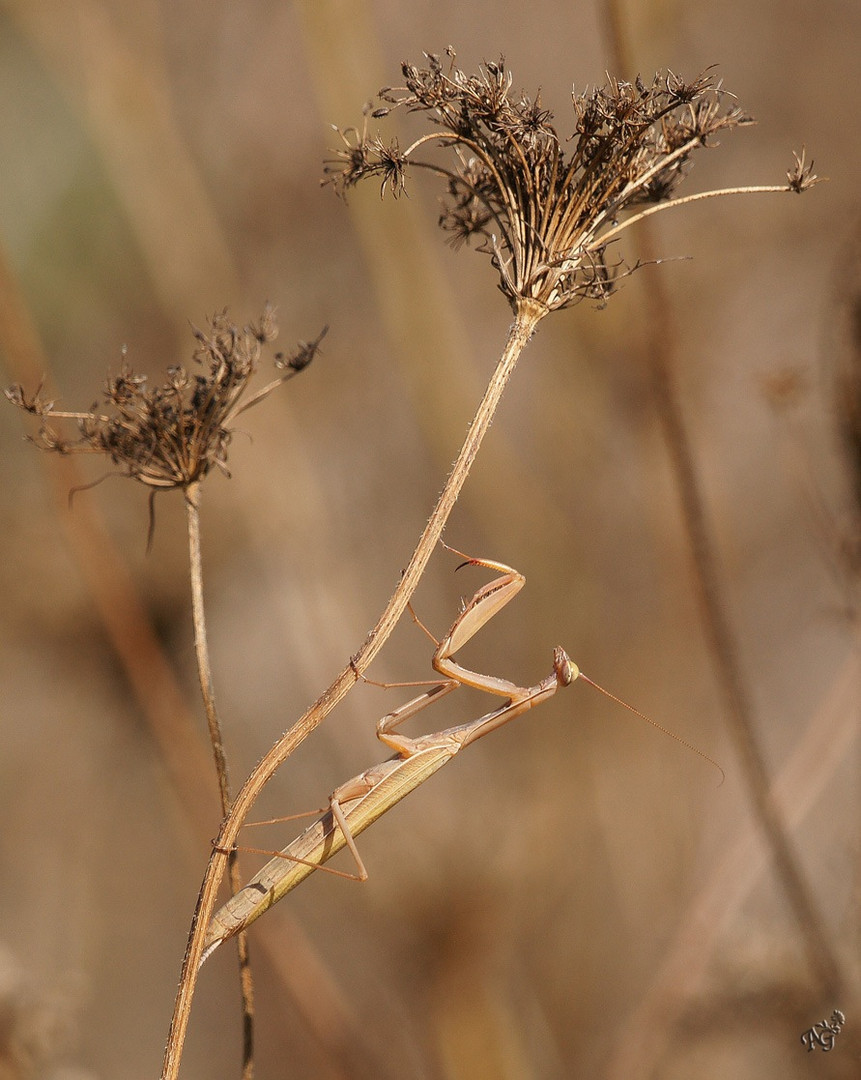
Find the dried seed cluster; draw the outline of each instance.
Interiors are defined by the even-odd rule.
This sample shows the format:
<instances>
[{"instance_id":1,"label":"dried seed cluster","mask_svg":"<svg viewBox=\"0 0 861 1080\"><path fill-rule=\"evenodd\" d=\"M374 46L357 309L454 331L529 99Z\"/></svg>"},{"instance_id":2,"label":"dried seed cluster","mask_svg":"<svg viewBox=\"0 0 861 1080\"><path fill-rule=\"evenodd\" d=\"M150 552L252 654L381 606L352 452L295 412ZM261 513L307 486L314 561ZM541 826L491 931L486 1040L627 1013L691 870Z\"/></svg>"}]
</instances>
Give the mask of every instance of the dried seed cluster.
<instances>
[{"instance_id":1,"label":"dried seed cluster","mask_svg":"<svg viewBox=\"0 0 861 1080\"><path fill-rule=\"evenodd\" d=\"M258 367L263 346L278 336L273 310L267 307L258 323L242 328L235 326L224 311L212 317L206 331L192 328L197 342L192 358L201 371L190 371L182 366L170 367L164 384L148 390L148 376L135 371L124 361L119 374L108 378L103 395L108 410L99 411L96 403L88 413L58 412L53 401L42 398L39 390L29 399L20 385L13 386L5 392L11 402L40 419L40 428L33 441L43 449L61 453L84 452L106 454L122 473L155 489L184 488L201 479L215 466L227 474L227 459L234 418L310 364L326 330L313 342L300 344L292 355L275 354L275 366L282 374L249 397L248 386ZM74 439L65 438L54 424L56 420L76 422L78 434Z\"/></svg>"},{"instance_id":2,"label":"dried seed cluster","mask_svg":"<svg viewBox=\"0 0 861 1080\"><path fill-rule=\"evenodd\" d=\"M374 177L396 197L403 192L409 167L424 167L445 179L447 190L439 223L456 245L475 237L499 273L500 287L515 309L521 300L537 301L551 311L587 298L602 302L612 291L620 276L631 271L620 258L608 258L608 246L631 221L619 221L626 211L649 204L671 203L694 150L709 145L718 132L750 122L708 71L689 84L670 72L656 75L650 84L614 80L589 92L573 94L574 133L567 153L539 96L512 95L512 77L503 62L486 62L475 76L457 69L453 50L447 50L448 63L426 53L427 67L403 64L404 86L380 91L381 106L370 114L380 119L396 108L425 113L435 129L401 150L396 139L387 144L364 128L338 129L343 145L326 164L324 181L342 195L365 178ZM801 157L788 177L787 190L801 191L817 180ZM450 166L420 156L433 145L451 152L455 163Z\"/></svg>"}]
</instances>

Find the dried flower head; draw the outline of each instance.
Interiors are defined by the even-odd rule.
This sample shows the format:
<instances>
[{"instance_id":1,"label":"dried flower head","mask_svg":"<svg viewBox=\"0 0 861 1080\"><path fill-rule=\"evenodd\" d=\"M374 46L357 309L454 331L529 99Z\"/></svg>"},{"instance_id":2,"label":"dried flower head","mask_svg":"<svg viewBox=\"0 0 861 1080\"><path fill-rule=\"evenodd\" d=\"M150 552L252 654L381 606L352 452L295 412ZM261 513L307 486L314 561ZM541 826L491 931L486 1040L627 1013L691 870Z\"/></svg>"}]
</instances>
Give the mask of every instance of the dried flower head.
<instances>
[{"instance_id":1,"label":"dried flower head","mask_svg":"<svg viewBox=\"0 0 861 1080\"><path fill-rule=\"evenodd\" d=\"M226 465L233 423L239 414L259 401L311 363L326 329L312 343L300 343L293 355L275 354L275 366L282 374L249 397L248 387L257 369L263 347L278 335L273 311L268 305L258 323L240 329L222 312L211 318L207 331L193 328L197 344L192 357L199 370L176 366L168 369L166 382L150 390L147 376L134 371L124 360L119 374L108 378L103 396L108 409L78 413L57 411L54 402L41 397L40 390L28 398L21 386L12 386L5 392L10 402L39 418L40 428L33 441L43 449L65 454L77 452L106 454L122 473L154 489L185 488L204 477L215 466L229 476ZM54 421L76 421L77 437L66 439L54 425Z\"/></svg>"},{"instance_id":2,"label":"dried flower head","mask_svg":"<svg viewBox=\"0 0 861 1080\"><path fill-rule=\"evenodd\" d=\"M403 150L367 133L367 114L363 128L338 130L344 146L325 165L325 180L341 195L360 181L375 176L396 198L404 189L409 167L426 168L444 179L447 190L439 223L457 245L475 237L499 273L500 287L515 309L525 300L553 311L586 298L604 301L622 275L631 272L620 257L608 257L608 245L636 219L654 210L691 200L673 197L695 150L713 144L718 133L750 122L708 71L689 84L671 72L656 75L650 84L611 79L605 86L573 96L574 133L567 151L539 97L512 93L512 77L502 61L485 63L477 75L467 75L455 66L455 53L449 48L447 65L437 56L426 54L427 68L403 64L404 86L380 91L381 106L370 114L380 119L397 107L426 114L434 129ZM782 187L734 190L802 191L817 181L800 159ZM433 145L451 154L455 163L449 166L420 156Z\"/></svg>"}]
</instances>

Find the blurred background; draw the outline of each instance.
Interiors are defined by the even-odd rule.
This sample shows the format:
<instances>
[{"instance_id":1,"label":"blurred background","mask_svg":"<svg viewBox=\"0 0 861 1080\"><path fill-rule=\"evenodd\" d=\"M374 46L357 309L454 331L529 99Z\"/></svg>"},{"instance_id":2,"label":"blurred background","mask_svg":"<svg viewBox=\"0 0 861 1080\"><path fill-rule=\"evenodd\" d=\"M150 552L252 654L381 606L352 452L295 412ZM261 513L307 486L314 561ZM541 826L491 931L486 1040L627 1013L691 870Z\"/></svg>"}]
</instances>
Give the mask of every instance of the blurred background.
<instances>
[{"instance_id":1,"label":"blurred background","mask_svg":"<svg viewBox=\"0 0 861 1080\"><path fill-rule=\"evenodd\" d=\"M481 744L367 831L360 844L371 879L362 887L317 874L254 927L259 1077L632 1078L858 1076L859 1006L857 663L853 593L854 477L837 428L859 362L858 47L861 11L855 2L666 3L616 8L636 71L696 75L712 63L759 125L727 135L719 149L698 155L685 191L732 184L780 183L802 145L828 180L800 200L783 195L714 200L658 218L658 254L674 261L635 274L601 312L585 304L546 320L526 352L445 535L452 546L517 566L528 587L462 654L476 669L532 684L550 671L553 645L562 644L590 676L722 762L728 778L580 683ZM343 203L319 183L323 160L380 87L400 83L400 63L453 44L466 71L504 53L517 88L540 93L563 135L571 131L570 95L617 73L604 8L587 2L393 4L392 0L168 4L154 0L0 2L0 209L4 383L45 381L66 408L88 408L122 358L153 376L191 357L190 327L226 306L240 324L276 304L284 349L331 326L320 357L296 380L244 417L230 454L231 481L214 474L203 490L204 569L215 679L235 785L336 674L375 622L411 553L502 346L512 317L485 256L445 246L431 182L383 204L373 183ZM0 408L3 525L0 531L0 1076L84 1080L157 1075L197 888L220 819L196 687L182 496L160 496L150 554L146 490L112 477L68 503L68 489L104 477L103 462L42 456L23 440L27 417ZM844 984L838 1001L818 981L753 815L703 628L678 494L651 392L645 355L652 275L660 273L677 327L673 364L758 736L795 853ZM261 818L321 806L335 786L383 757L373 723L411 694L359 686L287 763L259 803ZM235 955L224 947L201 973L183 1076L236 1077L240 1039ZM439 634L487 576L439 551L414 601L419 615ZM428 678L430 643L405 619L370 673L386 681ZM487 710L483 695L463 691L417 718L414 731L439 729ZM806 1054L799 1036L840 1007L848 1021L832 1052ZM271 827L264 842L281 847L302 825Z\"/></svg>"}]
</instances>

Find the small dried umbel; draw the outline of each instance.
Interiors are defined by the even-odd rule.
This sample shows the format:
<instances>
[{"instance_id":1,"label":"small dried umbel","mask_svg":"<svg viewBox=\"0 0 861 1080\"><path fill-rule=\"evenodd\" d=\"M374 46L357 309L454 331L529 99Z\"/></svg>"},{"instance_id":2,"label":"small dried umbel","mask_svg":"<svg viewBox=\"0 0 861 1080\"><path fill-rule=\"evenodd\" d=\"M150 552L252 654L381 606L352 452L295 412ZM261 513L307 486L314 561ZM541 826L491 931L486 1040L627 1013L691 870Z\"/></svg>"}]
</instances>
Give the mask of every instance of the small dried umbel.
<instances>
[{"instance_id":1,"label":"small dried umbel","mask_svg":"<svg viewBox=\"0 0 861 1080\"><path fill-rule=\"evenodd\" d=\"M467 75L455 66L455 53L449 48L447 65L437 56L426 54L427 68L403 64L404 87L380 90L382 105L370 114L381 119L395 107L425 113L435 128L401 151L396 140L387 144L364 129L337 129L344 145L325 165L325 180L341 195L360 181L375 176L396 198L404 189L409 168L425 168L445 179L447 190L439 223L456 245L475 237L499 273L500 287L515 309L521 301L537 302L549 312L587 298L603 303L621 276L634 270L607 248L634 221L655 210L719 193L710 192L681 199L673 197L695 150L713 144L718 133L753 121L730 103L731 97L708 71L689 84L670 72L656 75L650 84L614 80L589 92L573 94L574 134L566 150L539 98L511 94L512 78L502 61L485 63L477 75ZM720 194L758 190L801 192L817 180L801 155L781 187L733 189ZM419 156L435 145L455 158L451 167Z\"/></svg>"},{"instance_id":2,"label":"small dried umbel","mask_svg":"<svg viewBox=\"0 0 861 1080\"><path fill-rule=\"evenodd\" d=\"M311 343L300 343L292 355L275 354L274 362L281 375L249 396L247 391L259 364L263 346L278 336L273 310L267 306L259 322L240 329L222 312L211 318L207 331L193 328L197 344L192 357L199 371L177 366L169 368L165 383L149 390L147 376L136 372L124 361L120 373L108 379L103 395L108 409L80 413L57 411L54 402L41 397L39 390L29 399L20 385L10 387L5 393L12 403L39 418L40 428L33 441L42 449L65 454L78 452L105 454L124 474L154 489L187 488L216 467L227 474L228 450L236 417L310 364L326 331ZM55 425L56 421L76 421L78 433L75 439L65 438Z\"/></svg>"}]
</instances>

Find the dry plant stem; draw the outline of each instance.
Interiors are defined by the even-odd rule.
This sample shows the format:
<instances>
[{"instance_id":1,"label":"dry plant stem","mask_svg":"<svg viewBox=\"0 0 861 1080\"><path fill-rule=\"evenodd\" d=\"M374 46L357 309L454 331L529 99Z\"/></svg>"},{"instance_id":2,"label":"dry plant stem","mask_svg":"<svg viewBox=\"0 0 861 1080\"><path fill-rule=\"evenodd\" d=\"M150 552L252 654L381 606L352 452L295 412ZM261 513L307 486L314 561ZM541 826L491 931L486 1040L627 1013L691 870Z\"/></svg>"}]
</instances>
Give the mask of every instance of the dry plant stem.
<instances>
[{"instance_id":1,"label":"dry plant stem","mask_svg":"<svg viewBox=\"0 0 861 1080\"><path fill-rule=\"evenodd\" d=\"M602 240L606 242L630 227L638 224L655 214L712 198L739 195L770 194L780 194L793 193L792 189L784 185L761 185L741 186L705 191L682 197L675 198L672 202L657 204L626 218L624 222L606 230L602 235ZM656 257L654 261L659 264L660 258Z\"/></svg>"},{"instance_id":2,"label":"dry plant stem","mask_svg":"<svg viewBox=\"0 0 861 1080\"><path fill-rule=\"evenodd\" d=\"M229 778L220 723L216 710L205 620L203 590L200 521L199 507L200 501L200 483L194 482L185 489L188 531L193 623L198 673L218 781L222 813L227 814L230 804Z\"/></svg>"},{"instance_id":3,"label":"dry plant stem","mask_svg":"<svg viewBox=\"0 0 861 1080\"><path fill-rule=\"evenodd\" d=\"M772 796L769 775L755 730L752 708L734 634L729 620L710 526L692 453L667 359L674 334L659 315L654 315L649 347L652 388L672 462L694 565L705 632L716 666L728 716L731 733L757 817L773 857L775 869L800 928L809 963L827 998L841 1001L844 983L812 894ZM668 302L662 286L653 276L652 308L668 312ZM662 300L655 304L655 291L661 292ZM644 257L648 257L647 242L642 245Z\"/></svg>"},{"instance_id":4,"label":"dry plant stem","mask_svg":"<svg viewBox=\"0 0 861 1080\"><path fill-rule=\"evenodd\" d=\"M676 481L693 562L703 625L724 697L732 735L756 815L771 851L775 868L800 928L810 965L827 996L839 1001L844 983L811 892L792 847L772 795L768 772L755 731L751 703L724 597L715 547L689 437L671 373L677 338L672 306L660 274L651 274L645 280L648 335L647 354L653 394ZM629 55L623 17L614 2L604 11L605 27L618 71L631 71L635 68ZM660 203L625 221L625 227L638 221L637 240L640 260L646 264L657 261L653 225L645 219L664 206ZM677 199L674 206L718 195L787 191L786 186L763 188L742 187L726 191L709 191Z\"/></svg>"},{"instance_id":5,"label":"dry plant stem","mask_svg":"<svg viewBox=\"0 0 861 1080\"><path fill-rule=\"evenodd\" d=\"M838 1000L845 984L811 892L789 840L784 824L771 792L769 776L756 734L751 703L724 597L716 552L688 433L673 381L672 367L677 338L672 306L661 275L653 274L646 277L648 341L647 350L652 390L675 476L694 568L705 632L716 667L729 718L731 732L758 819L775 863L775 868L801 930L810 965L826 994ZM617 71L634 71L622 13L614 1L604 11L605 33L609 41ZM644 220L661 205L648 209L625 222L639 221L636 238L642 263L656 261L656 246L652 223ZM704 192L676 200L678 205L729 192ZM734 192L744 194L788 188L734 188Z\"/></svg>"},{"instance_id":6,"label":"dry plant stem","mask_svg":"<svg viewBox=\"0 0 861 1080\"><path fill-rule=\"evenodd\" d=\"M199 506L201 490L199 482L195 481L185 489L187 517L194 637L199 679L218 782L222 816L228 815L231 800L228 770L221 727L216 708L206 628L203 589L200 520ZM242 1080L252 1080L254 1073L254 992L248 945L247 933L237 934L237 945L242 1011L243 1044L242 1049ZM242 887L237 860L237 853L234 849L228 858L228 875L231 892L235 895Z\"/></svg>"},{"instance_id":7,"label":"dry plant stem","mask_svg":"<svg viewBox=\"0 0 861 1080\"><path fill-rule=\"evenodd\" d=\"M293 751L350 690L378 653L393 630L415 590L458 497L520 355L547 308L531 300L521 300L504 350L471 423L462 447L404 574L376 625L352 660L310 708L275 744L256 767L244 784L223 824L203 880L187 947L164 1059L162 1080L174 1080L178 1075L203 946L205 930L215 906L218 888L224 873L227 857L223 852L231 849L248 814L264 786Z\"/></svg>"}]
</instances>

